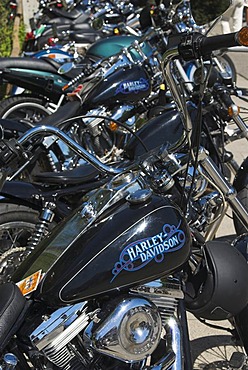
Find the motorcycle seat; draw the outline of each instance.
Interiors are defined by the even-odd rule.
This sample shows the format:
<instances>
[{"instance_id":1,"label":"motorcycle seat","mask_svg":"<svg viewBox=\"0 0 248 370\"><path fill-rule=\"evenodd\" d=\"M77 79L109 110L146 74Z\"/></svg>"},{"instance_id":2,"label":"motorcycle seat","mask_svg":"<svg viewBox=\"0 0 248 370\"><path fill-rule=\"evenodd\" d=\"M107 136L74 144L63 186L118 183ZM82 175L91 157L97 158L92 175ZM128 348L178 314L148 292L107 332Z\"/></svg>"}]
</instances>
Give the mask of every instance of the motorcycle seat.
<instances>
[{"instance_id":1,"label":"motorcycle seat","mask_svg":"<svg viewBox=\"0 0 248 370\"><path fill-rule=\"evenodd\" d=\"M58 127L61 123L68 119L76 116L80 114L81 102L78 100L73 100L75 101L70 101L65 104L62 106L56 111L53 114L46 117L39 122L39 125L45 125L54 126Z\"/></svg>"},{"instance_id":2,"label":"motorcycle seat","mask_svg":"<svg viewBox=\"0 0 248 370\"><path fill-rule=\"evenodd\" d=\"M59 25L63 25L68 24L73 25L77 23L81 23L86 22L89 20L89 16L80 12L74 13L72 15L72 12L67 12L66 15L68 16L59 15L58 13L58 17L54 18L49 20L48 24L50 25L54 24Z\"/></svg>"},{"instance_id":3,"label":"motorcycle seat","mask_svg":"<svg viewBox=\"0 0 248 370\"><path fill-rule=\"evenodd\" d=\"M56 67L52 64L47 62L46 60L35 58L13 57L9 57L3 58L0 58L0 70L6 69L9 68L20 68L34 70L45 71L49 72L56 73L60 65L61 64L57 63L58 66Z\"/></svg>"},{"instance_id":4,"label":"motorcycle seat","mask_svg":"<svg viewBox=\"0 0 248 370\"><path fill-rule=\"evenodd\" d=\"M76 42L79 43L86 43L84 44L94 43L99 37L100 36L96 33L89 32L89 33L84 32L82 33L72 33L71 36L71 40Z\"/></svg>"},{"instance_id":5,"label":"motorcycle seat","mask_svg":"<svg viewBox=\"0 0 248 370\"><path fill-rule=\"evenodd\" d=\"M24 319L23 318L27 308L29 307L26 300L17 286L13 283L7 283L0 286L0 298L1 296L0 305L0 352L3 349L11 338L16 332L22 323Z\"/></svg>"},{"instance_id":6,"label":"motorcycle seat","mask_svg":"<svg viewBox=\"0 0 248 370\"><path fill-rule=\"evenodd\" d=\"M17 57L9 57L3 58L5 57L1 58L0 59L0 70L2 70L10 68L18 68L25 69L42 71L47 72L54 73L58 74L58 69L61 67L61 63L59 63L51 58L46 57L42 58ZM72 70L65 74L63 74L63 77L68 77L66 78L71 79L78 75L81 71L80 69L72 69Z\"/></svg>"},{"instance_id":7,"label":"motorcycle seat","mask_svg":"<svg viewBox=\"0 0 248 370\"><path fill-rule=\"evenodd\" d=\"M49 21L49 25L54 25L52 24L59 25L69 25L69 26L73 24L74 22L74 20L70 18L58 17L55 18L50 20Z\"/></svg>"},{"instance_id":8,"label":"motorcycle seat","mask_svg":"<svg viewBox=\"0 0 248 370\"><path fill-rule=\"evenodd\" d=\"M78 185L90 183L89 188L91 188L93 183L99 182L100 178L101 172L91 165L87 164L75 168L71 170L67 170L59 172L45 172L37 174L33 177L33 181L38 182L45 183L49 185Z\"/></svg>"},{"instance_id":9,"label":"motorcycle seat","mask_svg":"<svg viewBox=\"0 0 248 370\"><path fill-rule=\"evenodd\" d=\"M72 20L76 20L81 14L82 16L82 11L81 7L79 7L77 8L79 9L75 8L69 11L63 9L59 9L57 8L53 9L53 12L55 16L56 14L56 18L51 19L50 18L49 23L55 19L60 18L64 20L68 19Z\"/></svg>"},{"instance_id":10,"label":"motorcycle seat","mask_svg":"<svg viewBox=\"0 0 248 370\"><path fill-rule=\"evenodd\" d=\"M87 23L80 24L82 23L78 24L73 24L70 28L71 31L76 31L83 32L92 33L94 34L98 32L96 31Z\"/></svg>"}]
</instances>

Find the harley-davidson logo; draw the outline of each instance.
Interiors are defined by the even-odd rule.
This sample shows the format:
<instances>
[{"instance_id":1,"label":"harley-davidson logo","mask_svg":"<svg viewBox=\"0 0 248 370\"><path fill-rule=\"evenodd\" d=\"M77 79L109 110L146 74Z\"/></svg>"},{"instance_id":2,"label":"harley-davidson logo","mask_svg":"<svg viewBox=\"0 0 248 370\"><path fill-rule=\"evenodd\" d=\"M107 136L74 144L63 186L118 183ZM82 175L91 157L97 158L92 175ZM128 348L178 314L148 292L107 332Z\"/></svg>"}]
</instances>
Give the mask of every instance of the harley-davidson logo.
<instances>
[{"instance_id":1,"label":"harley-davidson logo","mask_svg":"<svg viewBox=\"0 0 248 370\"><path fill-rule=\"evenodd\" d=\"M142 268L146 265L153 260L158 263L163 261L166 253L174 252L175 251L181 249L184 245L186 237L184 232L180 228L180 223L177 227L169 224L164 224L162 232L150 237L143 239L138 240L126 246L123 250L120 255L119 261L114 265L112 272L114 276L111 281L111 283L122 270L130 271L131 272L136 271Z\"/></svg>"},{"instance_id":2,"label":"harley-davidson logo","mask_svg":"<svg viewBox=\"0 0 248 370\"><path fill-rule=\"evenodd\" d=\"M119 94L117 93L128 94L133 93L137 93L140 91L147 91L149 88L149 81L143 78L138 79L140 80L125 81L120 84L116 90L115 95Z\"/></svg>"}]
</instances>

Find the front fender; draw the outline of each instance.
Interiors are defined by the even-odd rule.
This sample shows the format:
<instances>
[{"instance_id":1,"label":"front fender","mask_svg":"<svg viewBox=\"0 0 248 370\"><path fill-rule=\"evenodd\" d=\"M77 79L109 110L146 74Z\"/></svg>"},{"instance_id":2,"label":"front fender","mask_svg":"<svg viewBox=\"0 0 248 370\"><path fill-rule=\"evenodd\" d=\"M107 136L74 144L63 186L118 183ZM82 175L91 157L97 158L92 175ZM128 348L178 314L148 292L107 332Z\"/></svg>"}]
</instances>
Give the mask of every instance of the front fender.
<instances>
[{"instance_id":1,"label":"front fender","mask_svg":"<svg viewBox=\"0 0 248 370\"><path fill-rule=\"evenodd\" d=\"M237 191L238 192L248 185L248 156L243 162L240 167L235 177L233 185Z\"/></svg>"}]
</instances>

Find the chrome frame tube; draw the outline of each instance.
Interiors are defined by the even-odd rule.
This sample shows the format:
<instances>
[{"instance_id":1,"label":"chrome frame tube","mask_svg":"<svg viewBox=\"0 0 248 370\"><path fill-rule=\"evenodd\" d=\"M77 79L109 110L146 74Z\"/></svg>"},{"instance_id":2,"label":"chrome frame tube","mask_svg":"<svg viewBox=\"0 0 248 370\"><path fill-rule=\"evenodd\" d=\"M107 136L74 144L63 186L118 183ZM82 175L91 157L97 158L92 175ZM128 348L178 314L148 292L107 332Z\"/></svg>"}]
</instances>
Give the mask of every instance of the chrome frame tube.
<instances>
[{"instance_id":1,"label":"chrome frame tube","mask_svg":"<svg viewBox=\"0 0 248 370\"><path fill-rule=\"evenodd\" d=\"M167 354L155 364L151 366L145 367L144 370L183 370L184 368L182 348L183 348L182 343L182 337L180 327L178 320L172 316L167 318L165 325L166 334L165 338L167 342L166 349L167 347Z\"/></svg>"},{"instance_id":2,"label":"chrome frame tube","mask_svg":"<svg viewBox=\"0 0 248 370\"><path fill-rule=\"evenodd\" d=\"M117 168L107 165L103 163L91 154L84 149L83 147L78 144L67 135L56 127L41 125L42 126L37 126L29 130L23 135L18 139L18 143L22 145L32 138L37 135L47 136L54 135L64 142L69 148L75 152L81 157L91 164L100 171L111 175L115 175L125 171L128 168Z\"/></svg>"},{"instance_id":3,"label":"chrome frame tube","mask_svg":"<svg viewBox=\"0 0 248 370\"><path fill-rule=\"evenodd\" d=\"M180 113L183 117L183 122L185 122L186 129L188 133L192 131L192 124L191 119L184 101L174 78L172 73L170 71L170 64L172 60L177 58L179 55L178 48L176 47L171 49L170 49L165 52L162 58L162 68L164 76L164 78L166 82L170 88L171 93L174 100ZM188 136L188 140L190 140L189 134Z\"/></svg>"}]
</instances>

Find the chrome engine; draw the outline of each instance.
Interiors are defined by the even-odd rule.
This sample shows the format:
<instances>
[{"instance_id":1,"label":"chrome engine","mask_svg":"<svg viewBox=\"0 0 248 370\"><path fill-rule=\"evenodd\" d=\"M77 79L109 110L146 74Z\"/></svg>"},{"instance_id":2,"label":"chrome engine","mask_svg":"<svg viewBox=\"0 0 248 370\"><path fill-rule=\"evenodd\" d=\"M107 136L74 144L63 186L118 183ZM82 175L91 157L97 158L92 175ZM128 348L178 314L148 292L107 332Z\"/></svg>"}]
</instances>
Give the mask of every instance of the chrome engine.
<instances>
[{"instance_id":1,"label":"chrome engine","mask_svg":"<svg viewBox=\"0 0 248 370\"><path fill-rule=\"evenodd\" d=\"M37 348L48 360L52 369L52 364L64 370L89 368L91 361L102 354L121 362L127 368L135 363L140 369L152 369L154 365L161 369L176 369L181 368L181 340L180 329L177 317L178 301L183 298L180 282L172 277L164 281L159 280L134 288L127 294L108 301L105 305L90 312L88 301L59 309L50 315L43 317L43 321L32 333L30 337L33 347ZM161 352L162 345L162 357L152 364L152 355L159 346ZM80 343L82 348L78 348Z\"/></svg>"}]
</instances>

